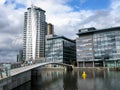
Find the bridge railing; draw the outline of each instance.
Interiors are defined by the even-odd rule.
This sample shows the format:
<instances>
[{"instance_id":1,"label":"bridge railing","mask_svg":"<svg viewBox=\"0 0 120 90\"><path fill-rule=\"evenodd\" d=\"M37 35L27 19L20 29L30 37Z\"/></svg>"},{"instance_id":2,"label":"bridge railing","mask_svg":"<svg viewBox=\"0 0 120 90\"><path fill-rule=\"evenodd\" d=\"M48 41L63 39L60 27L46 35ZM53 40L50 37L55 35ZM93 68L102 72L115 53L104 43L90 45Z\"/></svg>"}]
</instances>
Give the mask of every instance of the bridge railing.
<instances>
[{"instance_id":1,"label":"bridge railing","mask_svg":"<svg viewBox=\"0 0 120 90\"><path fill-rule=\"evenodd\" d=\"M42 60L37 60L33 61L29 60L24 62L22 65L22 66L26 66L35 64L42 63L46 63L50 62L59 63L63 61L47 61L44 59L40 59Z\"/></svg>"}]
</instances>

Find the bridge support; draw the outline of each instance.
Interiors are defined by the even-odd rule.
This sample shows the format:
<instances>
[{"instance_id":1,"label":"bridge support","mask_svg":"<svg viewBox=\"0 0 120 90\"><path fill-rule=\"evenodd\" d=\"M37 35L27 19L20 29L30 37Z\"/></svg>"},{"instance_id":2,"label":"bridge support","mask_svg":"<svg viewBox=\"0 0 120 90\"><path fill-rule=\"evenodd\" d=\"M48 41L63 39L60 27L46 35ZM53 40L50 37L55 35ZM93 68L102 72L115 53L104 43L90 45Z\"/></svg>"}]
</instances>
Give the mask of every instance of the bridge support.
<instances>
[{"instance_id":1,"label":"bridge support","mask_svg":"<svg viewBox=\"0 0 120 90\"><path fill-rule=\"evenodd\" d=\"M16 75L5 78L1 80L0 81L0 90L11 90L27 82L31 80L31 70L29 71L27 71Z\"/></svg>"},{"instance_id":2,"label":"bridge support","mask_svg":"<svg viewBox=\"0 0 120 90\"><path fill-rule=\"evenodd\" d=\"M73 67L72 66L68 66L66 67L67 71L72 71L73 69Z\"/></svg>"}]
</instances>

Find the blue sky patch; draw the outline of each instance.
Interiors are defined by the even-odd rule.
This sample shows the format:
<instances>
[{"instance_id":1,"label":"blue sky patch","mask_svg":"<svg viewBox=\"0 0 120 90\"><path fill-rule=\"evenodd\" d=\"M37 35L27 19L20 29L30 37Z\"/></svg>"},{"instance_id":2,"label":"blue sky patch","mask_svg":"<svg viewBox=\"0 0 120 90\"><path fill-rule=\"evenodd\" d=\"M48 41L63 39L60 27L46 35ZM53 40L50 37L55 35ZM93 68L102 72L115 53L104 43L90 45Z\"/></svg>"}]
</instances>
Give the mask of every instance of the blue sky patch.
<instances>
[{"instance_id":1,"label":"blue sky patch","mask_svg":"<svg viewBox=\"0 0 120 90\"><path fill-rule=\"evenodd\" d=\"M13 4L15 5L14 9L25 8L27 7L25 5L20 3L16 3L15 0L6 0L4 4L4 5L8 5Z\"/></svg>"},{"instance_id":2,"label":"blue sky patch","mask_svg":"<svg viewBox=\"0 0 120 90\"><path fill-rule=\"evenodd\" d=\"M82 10L94 10L105 9L109 8L110 4L110 0L70 0L72 1L68 2L68 5L74 8L75 11Z\"/></svg>"},{"instance_id":3,"label":"blue sky patch","mask_svg":"<svg viewBox=\"0 0 120 90\"><path fill-rule=\"evenodd\" d=\"M16 3L16 5L15 9L23 8L27 8L26 7L24 4Z\"/></svg>"},{"instance_id":4,"label":"blue sky patch","mask_svg":"<svg viewBox=\"0 0 120 90\"><path fill-rule=\"evenodd\" d=\"M4 4L7 5L16 3L15 2L15 0L6 0Z\"/></svg>"},{"instance_id":5,"label":"blue sky patch","mask_svg":"<svg viewBox=\"0 0 120 90\"><path fill-rule=\"evenodd\" d=\"M74 10L74 11L87 10L97 10L110 8L109 7L111 3L110 2L110 0L70 0L67 4L67 5L72 7ZM27 8L26 7L24 4L20 3L16 3L16 0L6 0L4 4L7 5L11 4L15 4L15 9L23 8Z\"/></svg>"}]
</instances>

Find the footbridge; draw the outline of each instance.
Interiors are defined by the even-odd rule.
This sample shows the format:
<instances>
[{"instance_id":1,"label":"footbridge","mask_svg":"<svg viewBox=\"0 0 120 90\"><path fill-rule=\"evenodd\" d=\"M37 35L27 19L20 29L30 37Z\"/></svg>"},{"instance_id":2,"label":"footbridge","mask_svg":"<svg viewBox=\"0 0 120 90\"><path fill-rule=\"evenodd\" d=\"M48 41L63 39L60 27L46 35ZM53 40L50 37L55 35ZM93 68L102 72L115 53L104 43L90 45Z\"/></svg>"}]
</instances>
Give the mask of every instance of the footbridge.
<instances>
[{"instance_id":1,"label":"footbridge","mask_svg":"<svg viewBox=\"0 0 120 90\"><path fill-rule=\"evenodd\" d=\"M22 84L27 82L31 80L31 75L32 71L38 68L42 68L40 67L51 64L60 65L67 67L66 68L66 70L72 70L73 69L72 66L64 63L58 62L46 62L42 63L39 63L27 66L25 66L18 68L10 70L7 72L7 76L6 76L2 78L0 78L0 90L10 90L21 85Z\"/></svg>"}]
</instances>

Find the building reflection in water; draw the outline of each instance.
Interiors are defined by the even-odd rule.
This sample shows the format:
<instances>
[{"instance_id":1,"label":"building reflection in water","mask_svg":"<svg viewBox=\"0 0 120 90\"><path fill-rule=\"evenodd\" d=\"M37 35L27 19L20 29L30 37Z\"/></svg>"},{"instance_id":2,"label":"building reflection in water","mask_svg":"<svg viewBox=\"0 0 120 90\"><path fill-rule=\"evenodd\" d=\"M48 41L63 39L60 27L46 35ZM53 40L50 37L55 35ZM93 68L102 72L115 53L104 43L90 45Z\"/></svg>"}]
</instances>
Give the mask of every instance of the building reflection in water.
<instances>
[{"instance_id":1,"label":"building reflection in water","mask_svg":"<svg viewBox=\"0 0 120 90\"><path fill-rule=\"evenodd\" d=\"M63 78L62 80L63 76L63 75L65 72L61 70L49 70L51 71L46 70L42 70L41 73L36 77L38 78L34 77L32 79L33 84L32 82L33 87L32 90L64 90L63 87Z\"/></svg>"},{"instance_id":2,"label":"building reflection in water","mask_svg":"<svg viewBox=\"0 0 120 90\"><path fill-rule=\"evenodd\" d=\"M63 86L64 89L62 90L78 90L77 85L77 73L73 72L68 72L64 75L63 80L64 83Z\"/></svg>"},{"instance_id":3,"label":"building reflection in water","mask_svg":"<svg viewBox=\"0 0 120 90\"><path fill-rule=\"evenodd\" d=\"M81 77L82 73L82 71L77 71L77 77L78 75L77 82L78 90L118 90L118 88L120 88L120 86L119 86L120 85L120 81L119 81L120 79L119 74L120 76L120 72L118 73L114 72L100 71L87 71L87 78L85 80ZM119 84L118 86L118 84L119 82Z\"/></svg>"},{"instance_id":4,"label":"building reflection in water","mask_svg":"<svg viewBox=\"0 0 120 90\"><path fill-rule=\"evenodd\" d=\"M84 71L80 70L74 70L71 72L66 72L62 70L41 70L37 76L33 76L32 79L31 83L27 83L22 86L21 86L16 89L13 90L119 90L120 86L120 72L110 72L99 70L95 71L91 70L85 71L87 75L86 79L83 79L82 76L82 72Z\"/></svg>"}]
</instances>

